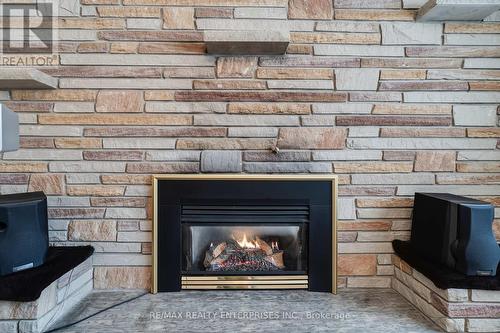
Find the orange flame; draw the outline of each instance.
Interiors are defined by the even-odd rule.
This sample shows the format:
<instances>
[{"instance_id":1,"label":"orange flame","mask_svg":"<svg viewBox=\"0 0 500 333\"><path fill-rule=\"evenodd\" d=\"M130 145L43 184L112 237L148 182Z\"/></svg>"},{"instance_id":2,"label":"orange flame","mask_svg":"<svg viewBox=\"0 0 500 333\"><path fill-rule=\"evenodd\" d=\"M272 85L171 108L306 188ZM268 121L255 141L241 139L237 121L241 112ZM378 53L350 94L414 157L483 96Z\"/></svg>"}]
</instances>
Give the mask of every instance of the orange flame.
<instances>
[{"instance_id":1,"label":"orange flame","mask_svg":"<svg viewBox=\"0 0 500 333\"><path fill-rule=\"evenodd\" d=\"M257 243L253 240L247 240L247 236L245 232L243 235L243 238L240 240L236 240L236 241L240 247L245 248L253 249L260 248Z\"/></svg>"}]
</instances>

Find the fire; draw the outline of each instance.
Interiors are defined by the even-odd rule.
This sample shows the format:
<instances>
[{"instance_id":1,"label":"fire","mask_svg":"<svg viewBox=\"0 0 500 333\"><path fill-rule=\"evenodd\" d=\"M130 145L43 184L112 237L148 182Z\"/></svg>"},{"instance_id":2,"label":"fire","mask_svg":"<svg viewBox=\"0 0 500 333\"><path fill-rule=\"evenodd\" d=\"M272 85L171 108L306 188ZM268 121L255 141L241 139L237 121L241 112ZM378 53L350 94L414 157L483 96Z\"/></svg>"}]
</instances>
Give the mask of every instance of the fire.
<instances>
[{"instance_id":1,"label":"fire","mask_svg":"<svg viewBox=\"0 0 500 333\"><path fill-rule=\"evenodd\" d=\"M255 249L260 248L254 239L249 241L248 242L246 232L245 234L244 232L243 237L241 240L237 240L235 239L238 244L241 248Z\"/></svg>"}]
</instances>

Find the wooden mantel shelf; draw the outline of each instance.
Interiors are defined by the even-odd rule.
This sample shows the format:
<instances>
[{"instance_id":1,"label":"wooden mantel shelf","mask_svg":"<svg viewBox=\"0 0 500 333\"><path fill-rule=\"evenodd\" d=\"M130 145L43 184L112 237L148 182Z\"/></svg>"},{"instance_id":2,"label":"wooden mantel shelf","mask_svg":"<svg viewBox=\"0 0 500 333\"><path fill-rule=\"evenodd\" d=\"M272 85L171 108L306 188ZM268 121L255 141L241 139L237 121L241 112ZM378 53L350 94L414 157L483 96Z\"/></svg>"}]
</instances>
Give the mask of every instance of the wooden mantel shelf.
<instances>
[{"instance_id":1,"label":"wooden mantel shelf","mask_svg":"<svg viewBox=\"0 0 500 333\"><path fill-rule=\"evenodd\" d=\"M204 38L207 48L207 53L212 54L250 55L276 55L285 53L290 39L289 32L285 31L258 30L240 31L220 30L204 31Z\"/></svg>"},{"instance_id":2,"label":"wooden mantel shelf","mask_svg":"<svg viewBox=\"0 0 500 333\"><path fill-rule=\"evenodd\" d=\"M0 68L0 89L8 90L11 89L55 89L57 86L58 80L55 78L36 69L32 68L14 67L8 68Z\"/></svg>"},{"instance_id":3,"label":"wooden mantel shelf","mask_svg":"<svg viewBox=\"0 0 500 333\"><path fill-rule=\"evenodd\" d=\"M417 14L417 21L478 21L483 19L498 10L500 10L500 0L428 0L419 10Z\"/></svg>"}]
</instances>

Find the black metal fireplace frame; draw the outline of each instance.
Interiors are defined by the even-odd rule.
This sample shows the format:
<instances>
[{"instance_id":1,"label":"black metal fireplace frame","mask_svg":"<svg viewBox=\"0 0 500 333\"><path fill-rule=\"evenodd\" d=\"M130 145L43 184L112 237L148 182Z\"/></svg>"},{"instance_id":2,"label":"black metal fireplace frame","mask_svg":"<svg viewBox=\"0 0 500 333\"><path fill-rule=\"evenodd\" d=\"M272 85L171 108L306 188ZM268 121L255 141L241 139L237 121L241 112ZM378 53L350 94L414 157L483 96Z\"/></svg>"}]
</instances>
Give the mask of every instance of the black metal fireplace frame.
<instances>
[{"instance_id":1,"label":"black metal fireplace frame","mask_svg":"<svg viewBox=\"0 0 500 333\"><path fill-rule=\"evenodd\" d=\"M241 201L250 200L263 203L273 200L287 202L308 202L310 208L308 263L308 282L307 289L311 291L331 292L336 293L337 281L337 231L336 225L337 177L333 175L261 175L231 174L191 174L187 175L153 175L154 196L153 237L153 253L152 292L181 291L183 276L181 258L182 239L181 220L181 205L197 203L206 198L213 203L221 202L228 203L238 195Z\"/></svg>"}]
</instances>

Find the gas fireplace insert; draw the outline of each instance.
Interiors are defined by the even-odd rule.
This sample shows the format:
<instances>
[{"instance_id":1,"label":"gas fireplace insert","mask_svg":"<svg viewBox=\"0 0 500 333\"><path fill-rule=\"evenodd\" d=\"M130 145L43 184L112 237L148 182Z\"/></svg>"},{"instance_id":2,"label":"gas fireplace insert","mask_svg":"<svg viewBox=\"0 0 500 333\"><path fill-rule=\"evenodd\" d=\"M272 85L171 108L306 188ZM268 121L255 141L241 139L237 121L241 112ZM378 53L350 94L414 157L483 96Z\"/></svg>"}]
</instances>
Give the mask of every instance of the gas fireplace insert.
<instances>
[{"instance_id":1,"label":"gas fireplace insert","mask_svg":"<svg viewBox=\"0 0 500 333\"><path fill-rule=\"evenodd\" d=\"M307 289L313 291L336 292L336 259L337 255L336 226L336 177L331 175L237 175L216 174L212 175L154 175L153 272L152 292L177 291L184 289Z\"/></svg>"}]
</instances>

